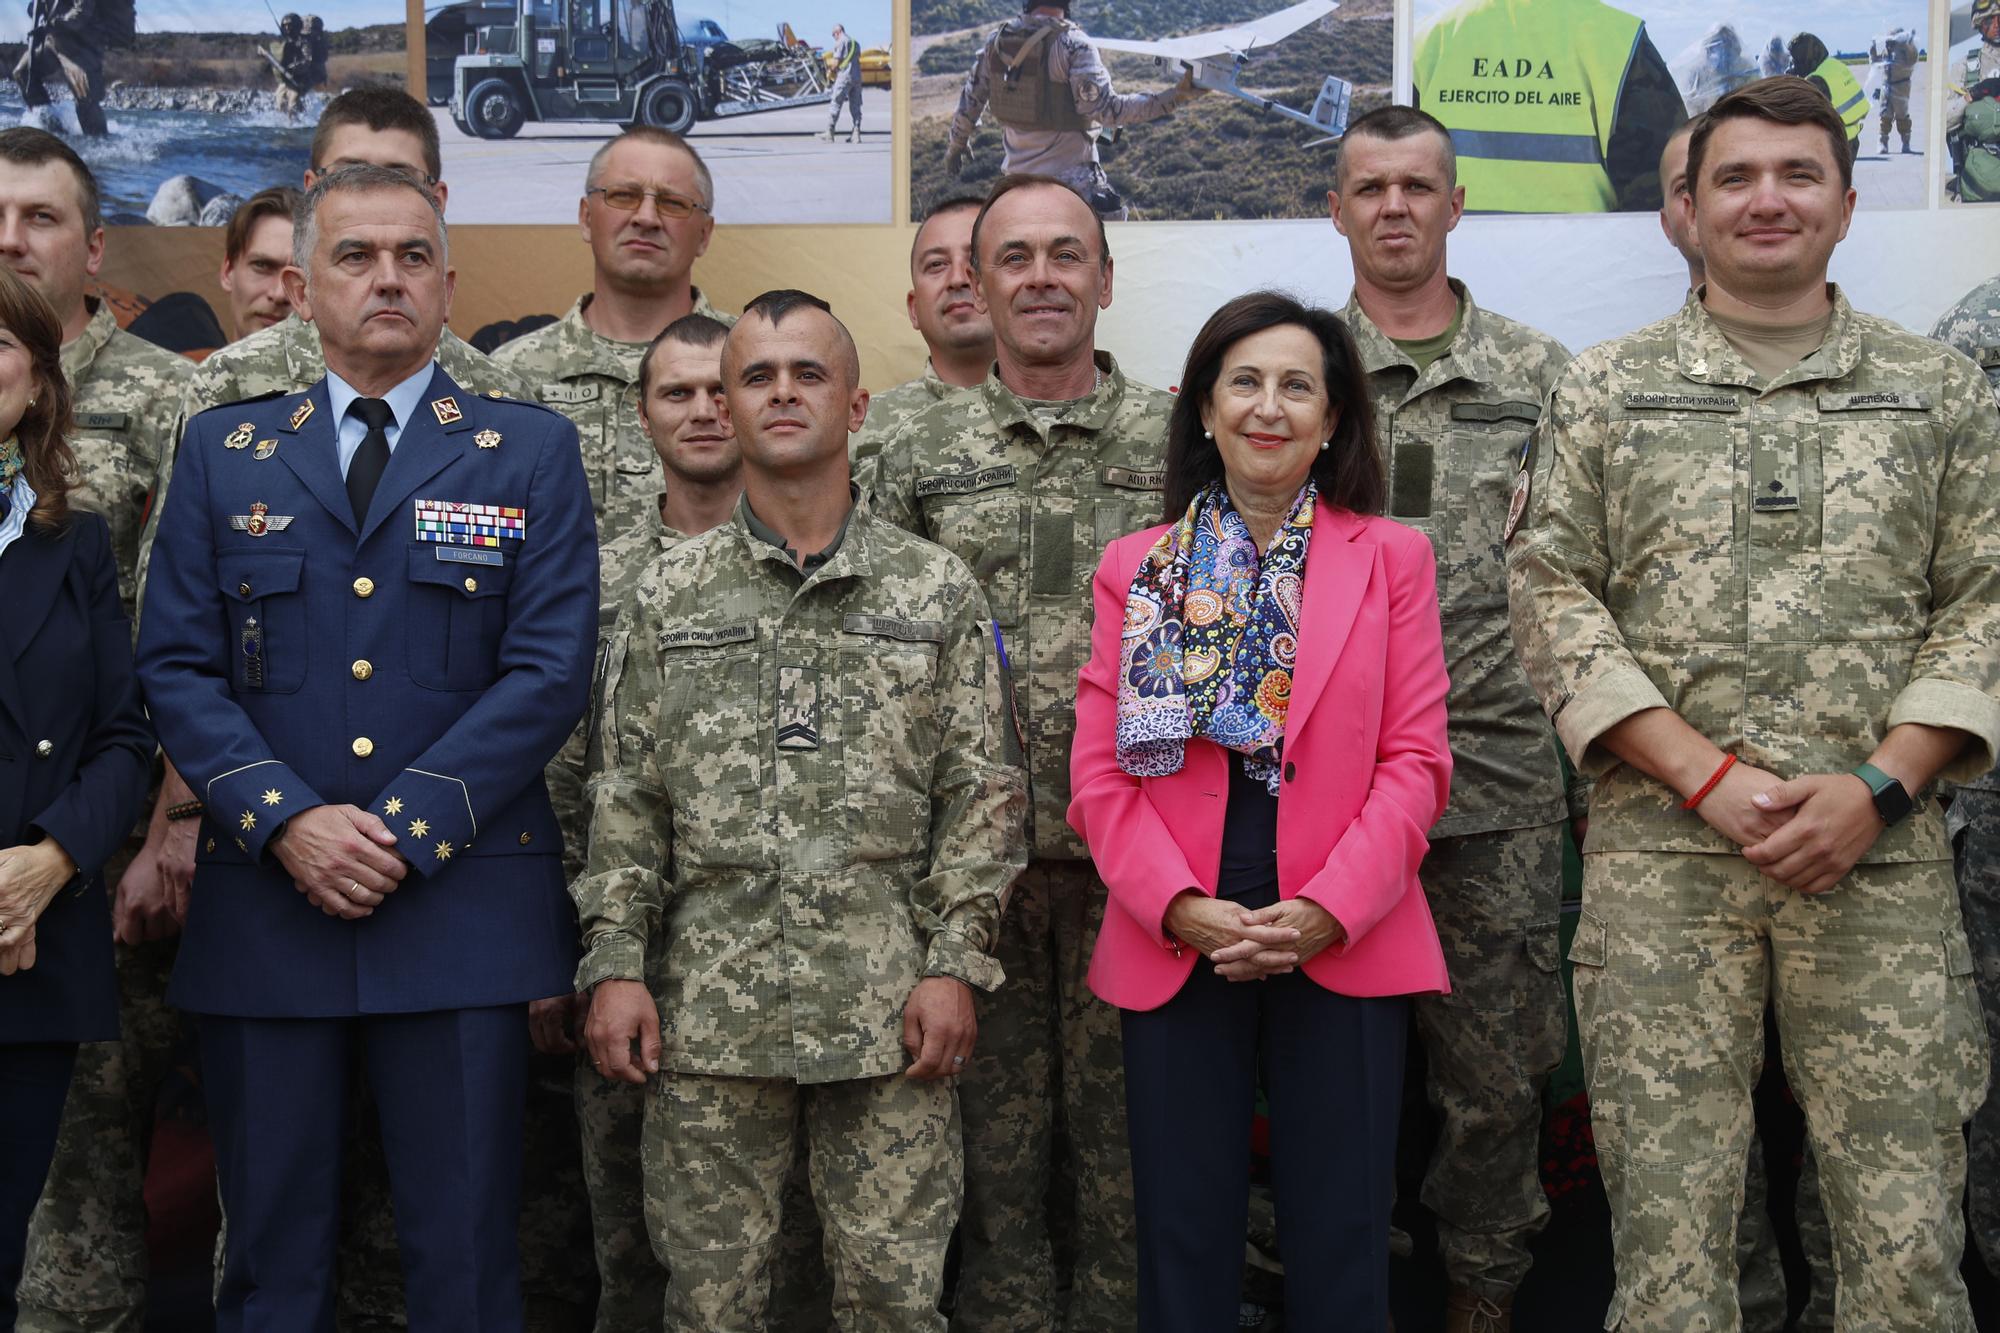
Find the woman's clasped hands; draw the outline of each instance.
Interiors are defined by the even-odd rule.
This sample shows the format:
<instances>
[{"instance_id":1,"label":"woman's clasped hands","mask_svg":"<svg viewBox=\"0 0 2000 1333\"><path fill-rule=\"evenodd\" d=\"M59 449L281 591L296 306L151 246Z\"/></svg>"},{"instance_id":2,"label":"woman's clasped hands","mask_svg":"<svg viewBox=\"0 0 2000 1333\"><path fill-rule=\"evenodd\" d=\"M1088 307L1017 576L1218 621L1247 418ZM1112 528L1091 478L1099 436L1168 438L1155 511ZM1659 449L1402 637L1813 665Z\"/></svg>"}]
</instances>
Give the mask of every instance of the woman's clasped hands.
<instances>
[{"instance_id":1,"label":"woman's clasped hands","mask_svg":"<svg viewBox=\"0 0 2000 1333\"><path fill-rule=\"evenodd\" d=\"M1296 897L1254 910L1189 889L1171 901L1163 922L1171 935L1209 959L1219 976L1231 981L1251 981L1291 972L1324 949L1346 938L1339 921L1313 901Z\"/></svg>"}]
</instances>

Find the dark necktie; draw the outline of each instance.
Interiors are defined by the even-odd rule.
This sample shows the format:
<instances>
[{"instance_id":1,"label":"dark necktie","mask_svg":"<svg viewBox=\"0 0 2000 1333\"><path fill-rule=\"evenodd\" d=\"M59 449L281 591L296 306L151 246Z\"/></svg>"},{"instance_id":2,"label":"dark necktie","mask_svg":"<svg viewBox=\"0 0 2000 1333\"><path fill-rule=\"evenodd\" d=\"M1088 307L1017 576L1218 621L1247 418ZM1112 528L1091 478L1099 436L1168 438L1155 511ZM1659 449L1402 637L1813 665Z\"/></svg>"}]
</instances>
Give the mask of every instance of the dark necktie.
<instances>
[{"instance_id":1,"label":"dark necktie","mask_svg":"<svg viewBox=\"0 0 2000 1333\"><path fill-rule=\"evenodd\" d=\"M348 467L346 485L357 528L365 526L370 502L390 459L390 449L385 428L394 420L392 408L382 399L356 398L348 410L365 423L368 429Z\"/></svg>"}]
</instances>

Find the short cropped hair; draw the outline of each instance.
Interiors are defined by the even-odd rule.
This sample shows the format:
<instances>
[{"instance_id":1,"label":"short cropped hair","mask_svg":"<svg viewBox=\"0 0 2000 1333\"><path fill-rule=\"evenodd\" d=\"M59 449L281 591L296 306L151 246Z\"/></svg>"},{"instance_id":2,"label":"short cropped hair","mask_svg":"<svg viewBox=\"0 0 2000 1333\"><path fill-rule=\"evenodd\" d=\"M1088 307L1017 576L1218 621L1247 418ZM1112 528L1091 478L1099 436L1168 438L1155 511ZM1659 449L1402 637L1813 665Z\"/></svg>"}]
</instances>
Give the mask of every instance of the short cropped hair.
<instances>
[{"instance_id":1,"label":"short cropped hair","mask_svg":"<svg viewBox=\"0 0 2000 1333\"><path fill-rule=\"evenodd\" d=\"M326 170L324 158L335 132L344 125L359 125L371 131L402 131L414 135L420 142L429 185L435 183L442 175L440 143L436 122L429 109L404 90L380 85L368 85L344 91L327 104L318 123L310 147L310 163L315 173Z\"/></svg>"},{"instance_id":2,"label":"short cropped hair","mask_svg":"<svg viewBox=\"0 0 2000 1333\"><path fill-rule=\"evenodd\" d=\"M232 215L225 229L225 259L232 265L241 257L258 222L267 217L280 217L293 224L303 196L298 189L288 186L274 186L258 192L242 203Z\"/></svg>"},{"instance_id":3,"label":"short cropped hair","mask_svg":"<svg viewBox=\"0 0 2000 1333\"><path fill-rule=\"evenodd\" d=\"M1826 135L1844 190L1853 185L1853 168L1845 122L1828 97L1802 77L1782 75L1759 79L1727 93L1710 106L1691 135L1688 152L1688 179L1690 192L1696 194L1708 144L1717 125L1739 119L1756 119L1778 124L1818 126Z\"/></svg>"},{"instance_id":4,"label":"short cropped hair","mask_svg":"<svg viewBox=\"0 0 2000 1333\"><path fill-rule=\"evenodd\" d=\"M1106 228L1102 217L1080 191L1060 180L1049 177L1017 172L1003 175L996 180L984 200L974 223L972 238L972 266L975 272L981 267L980 234L986 218L996 203L1010 193L1027 188L1050 188L1066 192L1075 197L1095 221L1100 250L1100 268L1110 264L1111 256Z\"/></svg>"},{"instance_id":5,"label":"short cropped hair","mask_svg":"<svg viewBox=\"0 0 2000 1333\"><path fill-rule=\"evenodd\" d=\"M978 196L969 194L957 194L945 198L928 209L919 220L911 248L911 263L915 261L919 239L924 227L934 218L968 210L979 211L985 202Z\"/></svg>"},{"instance_id":6,"label":"short cropped hair","mask_svg":"<svg viewBox=\"0 0 2000 1333\"><path fill-rule=\"evenodd\" d=\"M36 166L59 160L69 167L76 180L80 213L86 237L103 227L100 187L90 168L69 144L59 137L39 128L21 126L0 131L0 160L23 166Z\"/></svg>"},{"instance_id":7,"label":"short cropped hair","mask_svg":"<svg viewBox=\"0 0 2000 1333\"><path fill-rule=\"evenodd\" d=\"M399 169L370 164L357 164L336 169L317 177L311 190L304 194L294 215L293 264L310 275L310 261L318 239L317 212L326 197L338 193L408 190L423 198L434 219L440 249L439 262L449 265L449 243L445 219L433 193L408 173Z\"/></svg>"},{"instance_id":8,"label":"short cropped hair","mask_svg":"<svg viewBox=\"0 0 2000 1333\"><path fill-rule=\"evenodd\" d=\"M1396 141L1426 133L1435 134L1439 139L1447 191L1456 188L1456 153L1449 129L1435 117L1417 108L1392 104L1375 108L1351 122L1342 140L1343 144L1357 137L1366 137L1384 141ZM1335 187L1337 193L1343 190L1346 176L1346 156L1344 151L1337 155Z\"/></svg>"},{"instance_id":9,"label":"short cropped hair","mask_svg":"<svg viewBox=\"0 0 2000 1333\"><path fill-rule=\"evenodd\" d=\"M754 313L776 328L791 315L805 309L814 309L827 314L838 331L850 375L850 388L860 383L860 366L858 348L845 324L835 315L827 302L813 294L797 289L772 289L752 298L745 306L743 319L747 321Z\"/></svg>"},{"instance_id":10,"label":"short cropped hair","mask_svg":"<svg viewBox=\"0 0 2000 1333\"><path fill-rule=\"evenodd\" d=\"M696 149L682 136L654 126L639 124L629 128L605 142L592 156L587 169L585 186L587 190L597 186L601 178L603 163L611 150L621 142L635 141L653 144L681 151L692 160L701 194L700 202L712 217L715 200L712 174Z\"/></svg>"},{"instance_id":11,"label":"short cropped hair","mask_svg":"<svg viewBox=\"0 0 2000 1333\"><path fill-rule=\"evenodd\" d=\"M670 342L698 348L719 347L726 339L729 327L713 317L698 313L691 313L671 322L648 345L642 356L639 368L640 401L642 406L650 392L652 368L655 351L663 344Z\"/></svg>"},{"instance_id":12,"label":"short cropped hair","mask_svg":"<svg viewBox=\"0 0 2000 1333\"><path fill-rule=\"evenodd\" d=\"M1307 305L1290 296L1276 291L1255 291L1229 301L1209 318L1191 345L1171 412L1165 457L1164 520L1177 521L1206 486L1223 480L1226 472L1218 445L1206 436L1200 415L1218 381L1229 349L1245 337L1277 327L1297 326L1313 334L1322 349L1323 377L1330 400L1340 415L1329 447L1316 453L1310 472L1327 504L1359 514L1380 514L1386 500L1387 486L1381 454L1377 446L1371 396L1358 349L1344 321L1332 311Z\"/></svg>"}]
</instances>

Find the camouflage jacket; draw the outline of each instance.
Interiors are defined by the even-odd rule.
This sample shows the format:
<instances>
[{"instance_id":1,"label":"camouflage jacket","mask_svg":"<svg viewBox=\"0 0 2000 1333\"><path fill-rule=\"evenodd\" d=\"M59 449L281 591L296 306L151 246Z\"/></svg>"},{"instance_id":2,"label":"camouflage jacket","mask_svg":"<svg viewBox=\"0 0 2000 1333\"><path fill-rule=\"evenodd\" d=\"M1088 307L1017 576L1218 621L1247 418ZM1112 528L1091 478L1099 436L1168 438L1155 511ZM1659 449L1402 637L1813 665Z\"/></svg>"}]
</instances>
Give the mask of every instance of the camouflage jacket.
<instances>
[{"instance_id":1,"label":"camouflage jacket","mask_svg":"<svg viewBox=\"0 0 2000 1333\"><path fill-rule=\"evenodd\" d=\"M990 952L1004 892L1026 860L1021 830L1025 799L991 621L973 576L956 558L856 508L836 554L808 575L748 527L747 501L728 524L679 545L642 580L607 648L590 764L591 820L587 872L574 888L587 950L576 977L579 990L610 978L651 980L660 1007L665 1065L679 1071L817 1082L894 1074L907 1064L900 1043L903 1004L921 977L948 975L989 990L1003 978ZM665 942L649 978L645 964L656 936Z\"/></svg>"},{"instance_id":2,"label":"camouflage jacket","mask_svg":"<svg viewBox=\"0 0 2000 1333\"><path fill-rule=\"evenodd\" d=\"M162 459L170 458L178 430L169 405L177 403L192 366L190 361L119 328L109 304L98 301L83 332L60 348L60 363L73 391L75 430L69 439L78 461L79 484L70 497L76 506L105 516L118 569L121 604L135 627L141 537L148 519L148 502Z\"/></svg>"},{"instance_id":3,"label":"camouflage jacket","mask_svg":"<svg viewBox=\"0 0 2000 1333\"><path fill-rule=\"evenodd\" d=\"M872 396L862 430L850 437L850 461L857 466L879 454L882 444L915 413L958 390L940 379L928 360L921 376Z\"/></svg>"},{"instance_id":4,"label":"camouflage jacket","mask_svg":"<svg viewBox=\"0 0 2000 1333\"><path fill-rule=\"evenodd\" d=\"M871 481L877 514L951 550L973 568L999 624L1016 687L1029 768L1031 845L1035 856L1083 860L1089 852L1067 823L1077 675L1088 658L1093 611L1090 583L1109 541L1161 520L1164 443L1173 399L1166 393L1127 381L1109 354L1098 352L1101 384L1046 425L993 374L980 389L950 396L914 415L884 444Z\"/></svg>"},{"instance_id":5,"label":"camouflage jacket","mask_svg":"<svg viewBox=\"0 0 2000 1333\"><path fill-rule=\"evenodd\" d=\"M249 335L210 354L186 381L171 438L177 442L183 425L201 412L216 406L271 394L303 392L327 373L317 328L293 315L278 324ZM462 388L484 395L533 401L531 386L445 328L436 351L439 365ZM171 477L174 458L172 449L162 451L153 481L154 500L138 552L138 581L143 591L144 572Z\"/></svg>"},{"instance_id":6,"label":"camouflage jacket","mask_svg":"<svg viewBox=\"0 0 2000 1333\"><path fill-rule=\"evenodd\" d=\"M1670 789L1616 760L1595 742L1614 724L1646 708L1668 706L1717 745L1781 776L1848 771L1865 762L1891 727L1908 722L1963 729L1974 739L1939 779L1964 782L1991 767L2000 726L2000 422L1987 384L1964 356L1853 308L1840 293L1823 348L1767 383L1746 364L1693 296L1677 316L1586 351L1559 378L1529 462L1523 522L1507 548L1513 632L1530 677L1578 768L1597 774L1586 850L1736 852ZM1948 859L1950 852L1935 802L1920 798L1920 811L1878 838L1864 862Z\"/></svg>"},{"instance_id":7,"label":"camouflage jacket","mask_svg":"<svg viewBox=\"0 0 2000 1333\"><path fill-rule=\"evenodd\" d=\"M649 504L657 493L661 471L657 453L638 416L638 370L648 342L620 342L595 333L584 321L583 312L592 297L585 293L560 320L508 342L496 350L493 359L528 382L541 401L566 415L577 426L601 539L609 542L634 523L644 529ZM735 318L714 309L697 287L693 311L732 325Z\"/></svg>"},{"instance_id":8,"label":"camouflage jacket","mask_svg":"<svg viewBox=\"0 0 2000 1333\"><path fill-rule=\"evenodd\" d=\"M1448 711L1453 768L1449 803L1431 834L1437 838L1540 825L1561 819L1569 811L1554 736L1513 650L1508 630L1504 527L1512 481L1543 402L1569 356L1558 342L1534 329L1479 308L1461 283L1452 281L1464 314L1452 346L1422 373L1351 297L1343 316L1356 339L1368 379L1390 483L1390 516L1427 534L1436 553L1438 597L1451 682Z\"/></svg>"},{"instance_id":9,"label":"camouflage jacket","mask_svg":"<svg viewBox=\"0 0 2000 1333\"><path fill-rule=\"evenodd\" d=\"M1970 89L1982 81L2000 76L2000 45L1982 41L1967 53L1959 66L1957 78L1947 83L1944 126L1948 137L1960 133L1969 103Z\"/></svg>"},{"instance_id":10,"label":"camouflage jacket","mask_svg":"<svg viewBox=\"0 0 2000 1333\"><path fill-rule=\"evenodd\" d=\"M1008 27L1060 26L1061 32L1047 44L1048 76L1070 87L1076 113L1096 126L1110 128L1141 124L1164 117L1175 108L1175 89L1125 94L1116 93L1099 50L1080 27L1061 17L1025 16L994 30L967 75L950 127L950 144L969 145L981 114L986 111L1002 62L997 45ZM1096 143L1092 134L1070 129L1042 130L1003 126L1004 171L1057 177L1098 162Z\"/></svg>"},{"instance_id":11,"label":"camouflage jacket","mask_svg":"<svg viewBox=\"0 0 2000 1333\"><path fill-rule=\"evenodd\" d=\"M622 608L630 602L640 581L666 551L686 540L685 535L660 523L658 504L653 505L654 526L649 530L634 523L613 540L600 543L598 662L597 680L601 683L604 655ZM574 883L584 871L584 849L589 813L583 794L586 778L587 739L591 719L596 716L602 700L594 696L584 718L544 773L564 842L565 882Z\"/></svg>"},{"instance_id":12,"label":"camouflage jacket","mask_svg":"<svg viewBox=\"0 0 2000 1333\"><path fill-rule=\"evenodd\" d=\"M2000 404L2000 277L1995 277L1971 291L1961 302L1943 315L1931 332L1931 336L1970 356L1984 371L1993 389L1996 404ZM1973 790L2000 791L2000 767L1962 785Z\"/></svg>"}]
</instances>

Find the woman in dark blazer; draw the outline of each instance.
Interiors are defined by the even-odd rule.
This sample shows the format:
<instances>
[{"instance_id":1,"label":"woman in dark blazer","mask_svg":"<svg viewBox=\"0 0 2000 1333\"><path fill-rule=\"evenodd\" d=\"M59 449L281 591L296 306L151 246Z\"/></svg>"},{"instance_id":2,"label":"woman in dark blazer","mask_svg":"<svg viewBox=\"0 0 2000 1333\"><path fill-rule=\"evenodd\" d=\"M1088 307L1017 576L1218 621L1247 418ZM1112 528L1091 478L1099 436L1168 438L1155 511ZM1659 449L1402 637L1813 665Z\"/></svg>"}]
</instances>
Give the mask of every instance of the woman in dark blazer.
<instances>
[{"instance_id":1,"label":"woman in dark blazer","mask_svg":"<svg viewBox=\"0 0 2000 1333\"><path fill-rule=\"evenodd\" d=\"M121 609L108 531L103 518L68 507L77 463L64 435L71 427L71 396L60 366L61 327L49 305L8 270L0 269L0 1333L13 1330L27 1226L51 1160L78 1042L116 1038L118 1013L109 907L99 870L134 824L148 779L154 740L139 702L127 621Z\"/></svg>"}]
</instances>

